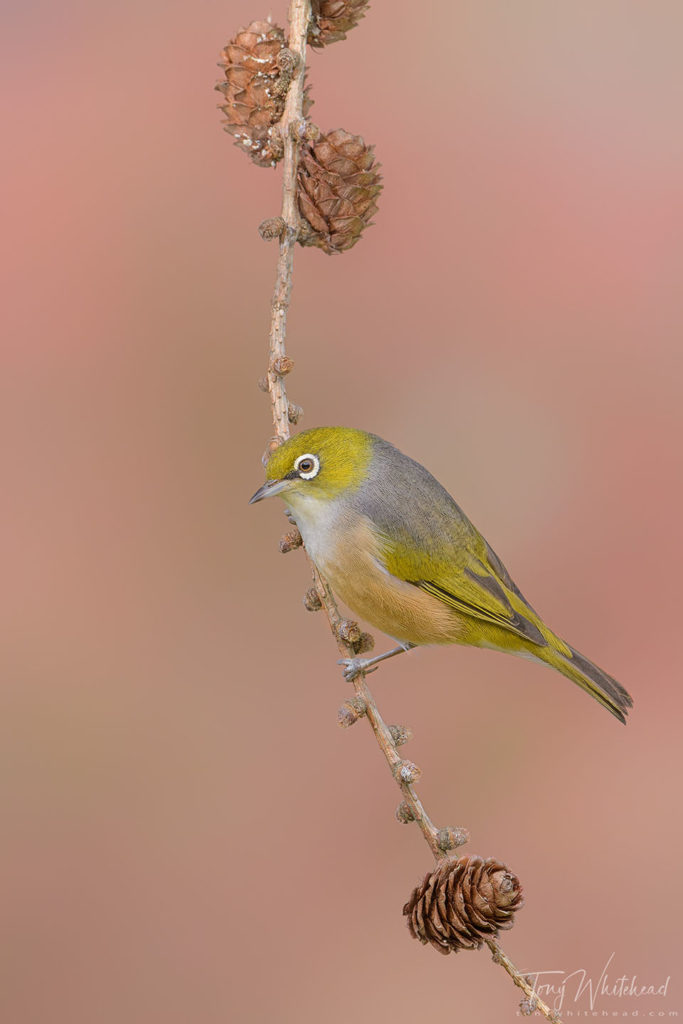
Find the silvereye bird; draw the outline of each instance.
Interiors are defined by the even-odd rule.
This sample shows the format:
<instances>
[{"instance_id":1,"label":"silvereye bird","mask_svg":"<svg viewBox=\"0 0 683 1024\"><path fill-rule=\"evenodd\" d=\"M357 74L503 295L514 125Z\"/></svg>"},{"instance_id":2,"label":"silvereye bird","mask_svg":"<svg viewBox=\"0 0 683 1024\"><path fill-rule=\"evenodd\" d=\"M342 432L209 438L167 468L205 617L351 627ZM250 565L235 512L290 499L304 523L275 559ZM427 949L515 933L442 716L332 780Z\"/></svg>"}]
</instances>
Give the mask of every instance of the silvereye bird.
<instances>
[{"instance_id":1,"label":"silvereye bird","mask_svg":"<svg viewBox=\"0 0 683 1024\"><path fill-rule=\"evenodd\" d=\"M619 683L553 633L525 599L498 556L439 482L422 466L379 437L356 429L325 427L302 431L273 452L267 465L265 484L250 498L252 503L278 493L286 500L308 552L339 598L357 615L399 642L399 647L375 658L343 660L347 680L416 645L457 643L503 651L545 662L573 681L623 722L633 699Z\"/></svg>"}]
</instances>

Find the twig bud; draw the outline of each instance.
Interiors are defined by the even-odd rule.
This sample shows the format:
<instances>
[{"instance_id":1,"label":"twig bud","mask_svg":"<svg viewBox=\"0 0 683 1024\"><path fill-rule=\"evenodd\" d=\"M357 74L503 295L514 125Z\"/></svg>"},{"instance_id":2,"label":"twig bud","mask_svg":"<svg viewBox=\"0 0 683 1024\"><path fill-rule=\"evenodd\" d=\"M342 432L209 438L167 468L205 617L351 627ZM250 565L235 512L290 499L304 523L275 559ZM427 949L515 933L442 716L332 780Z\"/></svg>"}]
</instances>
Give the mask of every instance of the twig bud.
<instances>
[{"instance_id":1,"label":"twig bud","mask_svg":"<svg viewBox=\"0 0 683 1024\"><path fill-rule=\"evenodd\" d=\"M304 607L311 612L315 612L321 610L322 606L322 602L318 593L315 587L311 587L305 594L303 600Z\"/></svg>"},{"instance_id":2,"label":"twig bud","mask_svg":"<svg viewBox=\"0 0 683 1024\"><path fill-rule=\"evenodd\" d=\"M337 627L337 634L340 640L352 646L356 645L361 639L362 633L357 622L343 618L339 623Z\"/></svg>"},{"instance_id":3,"label":"twig bud","mask_svg":"<svg viewBox=\"0 0 683 1024\"><path fill-rule=\"evenodd\" d=\"M284 155L284 142L279 124L274 124L268 131L268 139L269 151L274 161L280 160ZM286 224L282 231L285 231L287 227Z\"/></svg>"},{"instance_id":4,"label":"twig bud","mask_svg":"<svg viewBox=\"0 0 683 1024\"><path fill-rule=\"evenodd\" d=\"M306 141L313 142L317 141L320 137L321 131L319 127L310 121L306 121L306 124L303 137Z\"/></svg>"},{"instance_id":5,"label":"twig bud","mask_svg":"<svg viewBox=\"0 0 683 1024\"><path fill-rule=\"evenodd\" d=\"M400 823L407 824L416 820L413 810L406 801L402 801L398 806L395 813L396 818Z\"/></svg>"},{"instance_id":6,"label":"twig bud","mask_svg":"<svg viewBox=\"0 0 683 1024\"><path fill-rule=\"evenodd\" d=\"M260 377L257 382L257 386L262 392L267 393L269 392L269 387L267 377Z\"/></svg>"},{"instance_id":7,"label":"twig bud","mask_svg":"<svg viewBox=\"0 0 683 1024\"><path fill-rule=\"evenodd\" d=\"M408 726L390 725L389 729L391 733L394 745L397 747L402 745L411 740L413 736L412 730Z\"/></svg>"},{"instance_id":8,"label":"twig bud","mask_svg":"<svg viewBox=\"0 0 683 1024\"><path fill-rule=\"evenodd\" d=\"M356 723L362 717L367 713L367 706L362 698L357 696L349 699L339 708L338 715L338 723L340 727L347 728Z\"/></svg>"},{"instance_id":9,"label":"twig bud","mask_svg":"<svg viewBox=\"0 0 683 1024\"><path fill-rule=\"evenodd\" d=\"M263 465L267 466L271 456L281 445L284 441L280 438L274 435L268 442L264 453L261 460Z\"/></svg>"},{"instance_id":10,"label":"twig bud","mask_svg":"<svg viewBox=\"0 0 683 1024\"><path fill-rule=\"evenodd\" d=\"M276 63L280 71L290 76L295 72L300 61L298 54L284 46L278 53L276 59Z\"/></svg>"},{"instance_id":11,"label":"twig bud","mask_svg":"<svg viewBox=\"0 0 683 1024\"><path fill-rule=\"evenodd\" d=\"M369 633L365 632L361 632L359 640L353 645L355 653L358 654L366 653L372 650L375 645L374 637Z\"/></svg>"},{"instance_id":12,"label":"twig bud","mask_svg":"<svg viewBox=\"0 0 683 1024\"><path fill-rule=\"evenodd\" d=\"M296 142L300 142L306 139L307 135L307 125L308 123L305 118L300 118L300 119L292 121L289 126L289 134Z\"/></svg>"},{"instance_id":13,"label":"twig bud","mask_svg":"<svg viewBox=\"0 0 683 1024\"><path fill-rule=\"evenodd\" d=\"M398 762L394 769L394 776L399 783L408 784L413 784L419 779L422 773L420 768L412 762L407 760L403 760Z\"/></svg>"},{"instance_id":14,"label":"twig bud","mask_svg":"<svg viewBox=\"0 0 683 1024\"><path fill-rule=\"evenodd\" d=\"M276 217L268 218L262 221L258 228L259 234L263 240L268 241L281 237L286 227L286 223L280 215Z\"/></svg>"},{"instance_id":15,"label":"twig bud","mask_svg":"<svg viewBox=\"0 0 683 1024\"><path fill-rule=\"evenodd\" d=\"M278 376L283 377L290 373L294 366L294 362L289 356L283 356L275 359L270 367L271 372Z\"/></svg>"},{"instance_id":16,"label":"twig bud","mask_svg":"<svg viewBox=\"0 0 683 1024\"><path fill-rule=\"evenodd\" d=\"M468 843L470 838L469 832L463 828L454 828L449 826L445 828L440 829L437 834L437 844L440 850L445 853Z\"/></svg>"},{"instance_id":17,"label":"twig bud","mask_svg":"<svg viewBox=\"0 0 683 1024\"><path fill-rule=\"evenodd\" d=\"M537 1008L538 1002L536 996L528 997L525 996L520 1002L519 1006L520 1012L523 1016L531 1016Z\"/></svg>"},{"instance_id":18,"label":"twig bud","mask_svg":"<svg viewBox=\"0 0 683 1024\"><path fill-rule=\"evenodd\" d=\"M283 535L279 542L279 549L282 554L285 554L302 546L303 542L301 535L297 527L295 529Z\"/></svg>"},{"instance_id":19,"label":"twig bud","mask_svg":"<svg viewBox=\"0 0 683 1024\"><path fill-rule=\"evenodd\" d=\"M304 411L302 407L294 403L288 403L288 419L290 423L297 424L299 420L303 415Z\"/></svg>"}]
</instances>

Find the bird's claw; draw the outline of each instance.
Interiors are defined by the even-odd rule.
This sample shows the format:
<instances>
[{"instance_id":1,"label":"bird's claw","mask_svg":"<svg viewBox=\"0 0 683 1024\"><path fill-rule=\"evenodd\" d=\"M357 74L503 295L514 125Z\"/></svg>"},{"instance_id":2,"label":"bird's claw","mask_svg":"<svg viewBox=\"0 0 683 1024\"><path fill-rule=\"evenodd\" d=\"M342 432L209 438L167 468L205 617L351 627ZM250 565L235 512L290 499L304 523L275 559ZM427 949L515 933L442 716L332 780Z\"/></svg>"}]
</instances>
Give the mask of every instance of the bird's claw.
<instances>
[{"instance_id":1,"label":"bird's claw","mask_svg":"<svg viewBox=\"0 0 683 1024\"><path fill-rule=\"evenodd\" d=\"M371 667L372 663L371 660L359 658L339 659L338 664L344 666L343 674L346 681L351 682L360 674L364 672L369 673L375 670L377 666Z\"/></svg>"}]
</instances>

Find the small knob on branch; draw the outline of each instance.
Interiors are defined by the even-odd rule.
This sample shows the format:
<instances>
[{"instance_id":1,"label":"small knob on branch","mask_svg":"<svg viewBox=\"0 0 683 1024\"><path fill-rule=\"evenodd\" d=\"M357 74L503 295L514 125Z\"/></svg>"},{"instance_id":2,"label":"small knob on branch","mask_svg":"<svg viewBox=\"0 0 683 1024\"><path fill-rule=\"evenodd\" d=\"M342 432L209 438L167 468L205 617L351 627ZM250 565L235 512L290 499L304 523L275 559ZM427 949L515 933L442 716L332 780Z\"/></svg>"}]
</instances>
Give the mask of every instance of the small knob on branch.
<instances>
[{"instance_id":1,"label":"small knob on branch","mask_svg":"<svg viewBox=\"0 0 683 1024\"><path fill-rule=\"evenodd\" d=\"M389 728L394 744L397 747L409 742L413 737L412 731L408 726L394 725L390 725Z\"/></svg>"},{"instance_id":2,"label":"small knob on branch","mask_svg":"<svg viewBox=\"0 0 683 1024\"><path fill-rule=\"evenodd\" d=\"M303 542L301 535L298 529L297 528L283 535L279 542L279 549L282 554L285 554L302 546Z\"/></svg>"},{"instance_id":3,"label":"small knob on branch","mask_svg":"<svg viewBox=\"0 0 683 1024\"><path fill-rule=\"evenodd\" d=\"M395 778L399 783L411 785L419 780L422 773L420 768L415 764L408 760L402 760L397 763L393 770Z\"/></svg>"},{"instance_id":4,"label":"small knob on branch","mask_svg":"<svg viewBox=\"0 0 683 1024\"><path fill-rule=\"evenodd\" d=\"M281 238L286 228L286 224L284 220L280 215L276 217L268 218L262 221L258 228L259 234L263 240L268 241Z\"/></svg>"},{"instance_id":5,"label":"small knob on branch","mask_svg":"<svg viewBox=\"0 0 683 1024\"><path fill-rule=\"evenodd\" d=\"M347 619L342 619L337 626L337 634L339 639L351 646L355 646L361 640L362 632L357 622Z\"/></svg>"},{"instance_id":6,"label":"small knob on branch","mask_svg":"<svg viewBox=\"0 0 683 1024\"><path fill-rule=\"evenodd\" d=\"M454 828L449 826L438 831L437 836L437 843L441 851L446 853L468 843L470 839L470 834L465 828Z\"/></svg>"},{"instance_id":7,"label":"small knob on branch","mask_svg":"<svg viewBox=\"0 0 683 1024\"><path fill-rule=\"evenodd\" d=\"M289 356L281 356L274 360L270 367L271 372L277 376L283 377L290 373L294 366L294 362Z\"/></svg>"},{"instance_id":8,"label":"small knob on branch","mask_svg":"<svg viewBox=\"0 0 683 1024\"><path fill-rule=\"evenodd\" d=\"M395 813L396 818L400 823L407 824L417 820L410 805L406 801L402 801L398 806Z\"/></svg>"},{"instance_id":9,"label":"small knob on branch","mask_svg":"<svg viewBox=\"0 0 683 1024\"><path fill-rule=\"evenodd\" d=\"M362 717L367 713L367 707L365 702L361 697L357 696L346 700L338 712L338 724L343 728L347 728L356 723Z\"/></svg>"},{"instance_id":10,"label":"small knob on branch","mask_svg":"<svg viewBox=\"0 0 683 1024\"><path fill-rule=\"evenodd\" d=\"M261 460L263 465L267 466L271 456L283 443L283 439L277 436L273 436L268 442L264 453Z\"/></svg>"},{"instance_id":11,"label":"small knob on branch","mask_svg":"<svg viewBox=\"0 0 683 1024\"><path fill-rule=\"evenodd\" d=\"M304 411L302 407L294 403L290 402L288 405L288 419L290 423L297 424Z\"/></svg>"},{"instance_id":12,"label":"small knob on branch","mask_svg":"<svg viewBox=\"0 0 683 1024\"><path fill-rule=\"evenodd\" d=\"M316 588L312 586L305 594L303 600L304 607L309 611L312 612L318 611L322 609L322 602Z\"/></svg>"}]
</instances>

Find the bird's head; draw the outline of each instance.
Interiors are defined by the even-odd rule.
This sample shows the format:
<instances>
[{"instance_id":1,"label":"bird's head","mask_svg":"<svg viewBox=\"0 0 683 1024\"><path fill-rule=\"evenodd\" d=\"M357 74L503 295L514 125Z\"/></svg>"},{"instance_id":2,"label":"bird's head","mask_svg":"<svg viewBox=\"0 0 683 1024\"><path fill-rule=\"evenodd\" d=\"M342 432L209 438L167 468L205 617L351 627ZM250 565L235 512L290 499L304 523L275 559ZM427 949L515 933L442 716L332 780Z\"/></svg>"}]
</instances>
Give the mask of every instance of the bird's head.
<instances>
[{"instance_id":1,"label":"bird's head","mask_svg":"<svg viewBox=\"0 0 683 1024\"><path fill-rule=\"evenodd\" d=\"M291 438L272 453L266 468L266 481L250 500L250 504L279 493L294 507L313 499L319 502L330 501L357 490L366 478L372 456L373 436L357 429L337 427L324 427L306 430Z\"/></svg>"}]
</instances>

